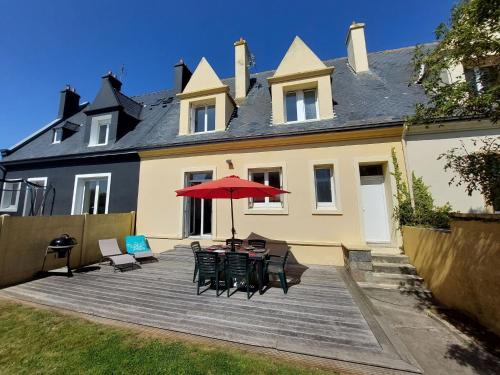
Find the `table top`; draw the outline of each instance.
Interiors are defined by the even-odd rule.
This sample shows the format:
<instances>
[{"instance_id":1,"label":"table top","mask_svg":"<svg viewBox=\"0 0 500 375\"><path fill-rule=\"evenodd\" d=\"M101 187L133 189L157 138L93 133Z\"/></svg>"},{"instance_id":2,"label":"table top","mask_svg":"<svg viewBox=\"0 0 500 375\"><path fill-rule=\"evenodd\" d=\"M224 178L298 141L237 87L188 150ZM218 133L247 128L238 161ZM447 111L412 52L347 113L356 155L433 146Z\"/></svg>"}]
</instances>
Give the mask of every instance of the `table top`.
<instances>
[{"instance_id":1,"label":"table top","mask_svg":"<svg viewBox=\"0 0 500 375\"><path fill-rule=\"evenodd\" d=\"M240 247L236 247L236 252L249 253L249 258L254 259L261 259L266 257L269 253L269 249L261 249L255 248L248 246L244 246ZM220 256L224 256L225 253L231 251L231 246L223 245L214 245L204 248L204 250L209 251L213 251L219 253Z\"/></svg>"}]
</instances>

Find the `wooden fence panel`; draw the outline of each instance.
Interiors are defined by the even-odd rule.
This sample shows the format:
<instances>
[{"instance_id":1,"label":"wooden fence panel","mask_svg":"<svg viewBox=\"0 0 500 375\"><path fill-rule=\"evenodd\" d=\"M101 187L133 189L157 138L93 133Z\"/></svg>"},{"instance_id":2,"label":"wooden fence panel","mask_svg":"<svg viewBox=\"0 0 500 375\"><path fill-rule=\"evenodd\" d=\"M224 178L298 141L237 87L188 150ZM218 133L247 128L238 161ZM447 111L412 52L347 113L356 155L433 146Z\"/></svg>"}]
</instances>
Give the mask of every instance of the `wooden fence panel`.
<instances>
[{"instance_id":1,"label":"wooden fence panel","mask_svg":"<svg viewBox=\"0 0 500 375\"><path fill-rule=\"evenodd\" d=\"M22 217L14 216L0 216L0 287L22 282L32 279L42 268L46 248L52 239L66 233L77 239L78 245L73 248L71 256L71 267L76 268L97 262L100 258L97 240L103 238L119 238L123 247L123 237L134 232L135 213L127 213L125 214L93 215L74 215ZM66 265L66 258L59 259L53 254L49 254L45 262L44 270L53 270Z\"/></svg>"}]
</instances>

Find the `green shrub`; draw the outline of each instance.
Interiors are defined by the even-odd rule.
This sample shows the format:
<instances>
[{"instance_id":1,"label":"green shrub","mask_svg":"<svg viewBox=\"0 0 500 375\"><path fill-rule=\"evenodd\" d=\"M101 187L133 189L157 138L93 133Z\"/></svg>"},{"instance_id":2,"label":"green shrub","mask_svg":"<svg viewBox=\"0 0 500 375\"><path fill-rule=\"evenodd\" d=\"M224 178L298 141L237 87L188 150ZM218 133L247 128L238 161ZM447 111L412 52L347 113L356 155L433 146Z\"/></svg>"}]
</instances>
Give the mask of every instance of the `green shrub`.
<instances>
[{"instance_id":1,"label":"green shrub","mask_svg":"<svg viewBox=\"0 0 500 375\"><path fill-rule=\"evenodd\" d=\"M449 215L452 209L448 203L443 206L435 206L432 196L429 190L429 186L425 185L423 178L412 174L413 205L410 194L405 181L403 179L396 156L394 148L392 150L392 159L394 166L394 171L393 175L396 180L396 194L397 206L394 210L394 219L398 222L400 227L405 225L422 226L438 228L449 228Z\"/></svg>"}]
</instances>

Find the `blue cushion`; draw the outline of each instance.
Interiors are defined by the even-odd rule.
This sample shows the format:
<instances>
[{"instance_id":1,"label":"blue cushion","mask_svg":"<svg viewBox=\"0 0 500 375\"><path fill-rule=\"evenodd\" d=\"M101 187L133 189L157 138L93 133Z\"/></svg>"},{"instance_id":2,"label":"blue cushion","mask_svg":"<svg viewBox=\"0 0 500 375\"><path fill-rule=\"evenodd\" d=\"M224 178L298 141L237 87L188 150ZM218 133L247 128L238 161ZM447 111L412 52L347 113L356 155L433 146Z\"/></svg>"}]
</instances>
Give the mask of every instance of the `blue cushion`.
<instances>
[{"instance_id":1,"label":"blue cushion","mask_svg":"<svg viewBox=\"0 0 500 375\"><path fill-rule=\"evenodd\" d=\"M125 239L127 253L132 254L140 252L143 252L150 251L145 236L141 235L137 236L126 236Z\"/></svg>"}]
</instances>

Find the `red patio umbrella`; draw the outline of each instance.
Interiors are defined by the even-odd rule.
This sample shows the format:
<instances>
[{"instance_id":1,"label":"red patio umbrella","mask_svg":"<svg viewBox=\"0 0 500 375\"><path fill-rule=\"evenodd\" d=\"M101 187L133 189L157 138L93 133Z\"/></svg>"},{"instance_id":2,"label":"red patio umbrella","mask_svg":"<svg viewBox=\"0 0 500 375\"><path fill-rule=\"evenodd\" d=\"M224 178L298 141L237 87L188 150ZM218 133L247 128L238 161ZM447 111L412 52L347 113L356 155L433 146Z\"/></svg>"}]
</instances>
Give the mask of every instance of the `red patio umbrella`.
<instances>
[{"instance_id":1,"label":"red patio umbrella","mask_svg":"<svg viewBox=\"0 0 500 375\"><path fill-rule=\"evenodd\" d=\"M232 239L234 239L235 232L234 225L233 203L233 199L248 198L256 198L269 197L290 192L270 186L247 180L241 179L237 176L232 175L224 178L203 183L182 189L176 190L177 196L186 196L194 198L209 199L231 199L231 205Z\"/></svg>"}]
</instances>

